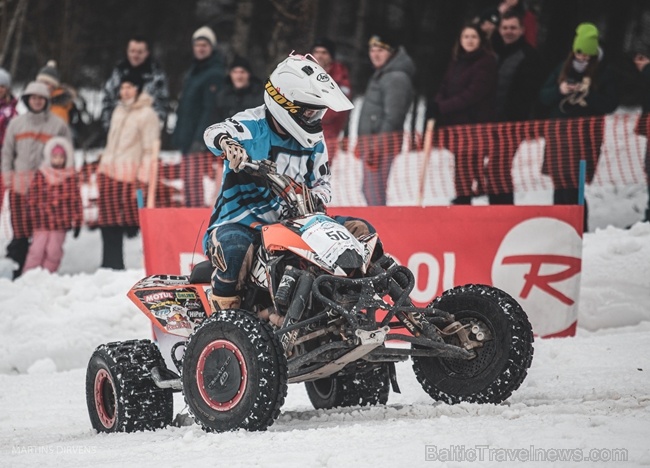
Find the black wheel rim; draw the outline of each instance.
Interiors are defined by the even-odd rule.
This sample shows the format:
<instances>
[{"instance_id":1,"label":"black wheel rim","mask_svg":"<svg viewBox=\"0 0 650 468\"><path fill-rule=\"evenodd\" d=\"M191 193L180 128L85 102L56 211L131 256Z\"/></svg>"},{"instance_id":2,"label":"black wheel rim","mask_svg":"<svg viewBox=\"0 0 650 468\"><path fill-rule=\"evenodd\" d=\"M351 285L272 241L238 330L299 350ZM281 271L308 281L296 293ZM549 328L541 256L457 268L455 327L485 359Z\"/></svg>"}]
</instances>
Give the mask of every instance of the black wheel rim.
<instances>
[{"instance_id":1,"label":"black wheel rim","mask_svg":"<svg viewBox=\"0 0 650 468\"><path fill-rule=\"evenodd\" d=\"M449 374L453 374L463 378L474 378L486 369L493 361L497 352L497 348L494 339L483 342L483 346L472 349L476 354L475 358L469 360L459 359L441 359L441 362ZM457 320L462 324L467 326L471 322L475 322L482 326L487 327L493 337L496 335L491 323L487 320L480 313L473 311L467 311L462 314L464 317ZM460 346L460 341L457 335L455 334L445 339L447 343ZM470 331L470 339L477 339ZM461 314L456 313L457 317Z\"/></svg>"},{"instance_id":2,"label":"black wheel rim","mask_svg":"<svg viewBox=\"0 0 650 468\"><path fill-rule=\"evenodd\" d=\"M115 412L116 408L116 398L114 386L111 376L106 369L100 369L95 376L94 388L95 406L97 415L101 423L105 428L110 429L114 426L116 418Z\"/></svg>"},{"instance_id":3,"label":"black wheel rim","mask_svg":"<svg viewBox=\"0 0 650 468\"><path fill-rule=\"evenodd\" d=\"M213 409L217 411L228 411L237 406L243 397L246 387L248 375L247 366L242 353L234 343L226 340L215 340L208 344L201 353L197 362L196 377L198 388L202 399Z\"/></svg>"},{"instance_id":4,"label":"black wheel rim","mask_svg":"<svg viewBox=\"0 0 650 468\"><path fill-rule=\"evenodd\" d=\"M316 380L312 382L314 390L322 399L326 399L330 398L334 390L335 382L335 378L327 377L329 378L324 378Z\"/></svg>"}]
</instances>

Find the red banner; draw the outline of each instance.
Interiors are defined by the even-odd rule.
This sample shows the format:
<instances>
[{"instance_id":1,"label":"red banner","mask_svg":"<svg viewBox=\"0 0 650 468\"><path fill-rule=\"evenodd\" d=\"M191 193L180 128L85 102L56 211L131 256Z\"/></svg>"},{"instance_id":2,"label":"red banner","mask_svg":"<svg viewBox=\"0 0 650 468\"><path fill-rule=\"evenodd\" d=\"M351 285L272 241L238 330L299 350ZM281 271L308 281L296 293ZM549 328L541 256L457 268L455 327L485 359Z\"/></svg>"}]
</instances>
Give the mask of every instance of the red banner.
<instances>
[{"instance_id":1,"label":"red banner","mask_svg":"<svg viewBox=\"0 0 650 468\"><path fill-rule=\"evenodd\" d=\"M331 210L330 214L360 217L369 221L377 229L387 252L414 272L417 283L411 295L415 304L426 305L443 291L457 285L471 283L489 284L503 289L519 301L528 314L536 334L542 336L562 336L575 334L580 283L582 240L582 206L438 206L425 208L411 207L340 208ZM140 209L140 219L143 235L146 274L189 274L193 265L206 259L202 252L202 239L210 214L210 209Z\"/></svg>"}]
</instances>

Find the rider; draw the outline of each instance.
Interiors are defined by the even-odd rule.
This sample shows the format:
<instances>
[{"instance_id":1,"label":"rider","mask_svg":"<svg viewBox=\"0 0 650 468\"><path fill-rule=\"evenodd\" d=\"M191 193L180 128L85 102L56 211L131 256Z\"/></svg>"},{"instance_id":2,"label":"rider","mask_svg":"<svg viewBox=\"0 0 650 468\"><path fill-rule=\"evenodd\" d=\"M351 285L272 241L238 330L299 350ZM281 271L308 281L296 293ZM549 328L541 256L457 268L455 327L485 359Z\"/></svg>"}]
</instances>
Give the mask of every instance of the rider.
<instances>
[{"instance_id":1,"label":"rider","mask_svg":"<svg viewBox=\"0 0 650 468\"><path fill-rule=\"evenodd\" d=\"M277 171L307 186L316 206L329 203L331 198L330 175L327 149L324 143L321 119L328 108L338 112L352 109L353 105L332 79L311 55L304 56L292 54L278 65L265 84L264 105L243 111L224 121L208 127L204 134L204 140L210 151L217 155L223 155L228 162L224 167L223 182L203 242L203 246L215 269L212 278L212 302L216 309L239 308L241 298L236 294L241 289L252 264L255 245L264 224L276 222L281 218L282 208L279 201L261 180L241 170L249 157L254 161L269 159L277 163ZM346 218L339 219L356 237L374 231L371 226L361 220Z\"/></svg>"}]
</instances>

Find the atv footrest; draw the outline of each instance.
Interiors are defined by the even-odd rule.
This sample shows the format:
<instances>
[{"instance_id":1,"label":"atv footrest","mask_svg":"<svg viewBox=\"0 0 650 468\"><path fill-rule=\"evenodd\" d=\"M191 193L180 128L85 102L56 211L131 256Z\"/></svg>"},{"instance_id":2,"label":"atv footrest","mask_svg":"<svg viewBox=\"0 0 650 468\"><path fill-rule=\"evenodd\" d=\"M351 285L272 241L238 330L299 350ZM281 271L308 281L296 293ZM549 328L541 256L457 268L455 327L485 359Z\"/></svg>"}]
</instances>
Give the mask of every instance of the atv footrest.
<instances>
[{"instance_id":1,"label":"atv footrest","mask_svg":"<svg viewBox=\"0 0 650 468\"><path fill-rule=\"evenodd\" d=\"M174 391L178 391L182 390L182 385L181 378L175 373L169 369L157 367L153 367L151 370L151 375L154 382L157 387L162 388L169 388Z\"/></svg>"}]
</instances>

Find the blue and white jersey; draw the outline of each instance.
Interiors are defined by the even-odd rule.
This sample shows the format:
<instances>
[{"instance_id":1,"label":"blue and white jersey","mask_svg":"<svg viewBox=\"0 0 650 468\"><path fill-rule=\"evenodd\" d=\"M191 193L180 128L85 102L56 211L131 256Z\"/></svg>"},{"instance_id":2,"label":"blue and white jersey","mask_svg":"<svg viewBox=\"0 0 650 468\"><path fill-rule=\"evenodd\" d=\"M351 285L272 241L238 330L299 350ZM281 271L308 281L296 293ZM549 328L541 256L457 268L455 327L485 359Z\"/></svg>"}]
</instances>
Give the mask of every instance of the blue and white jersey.
<instances>
[{"instance_id":1,"label":"blue and white jersey","mask_svg":"<svg viewBox=\"0 0 650 468\"><path fill-rule=\"evenodd\" d=\"M313 148L304 148L292 136L282 137L272 129L266 115L266 105L243 111L224 121L210 126L204 131L204 140L210 151L219 156L223 153L215 145L215 137L226 134L241 143L252 161L270 159L276 163L278 172L289 176L299 183L304 183L327 204L331 198L330 173L326 146L322 141ZM230 223L237 223L260 230L262 225L279 221L282 211L280 198L274 196L261 179L241 171L237 173L230 168L228 162L224 160L224 170L221 190L215 205L204 241L204 249L208 235L215 227Z\"/></svg>"}]
</instances>

